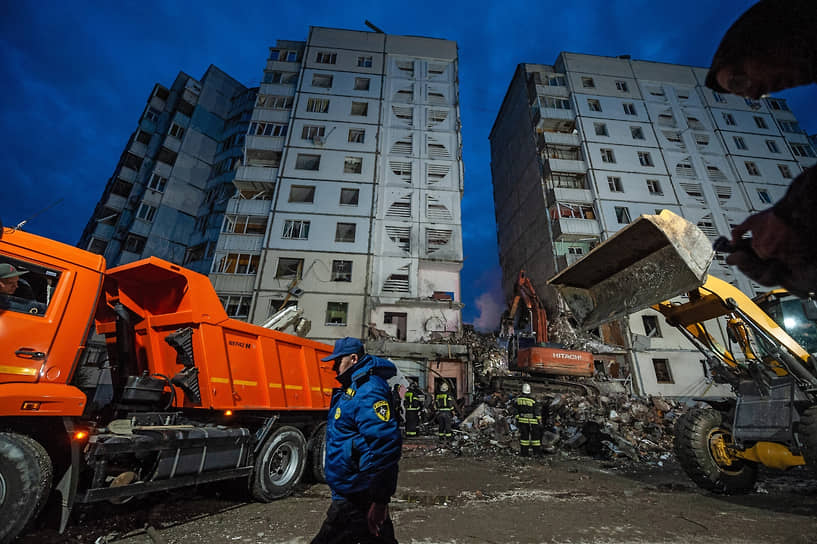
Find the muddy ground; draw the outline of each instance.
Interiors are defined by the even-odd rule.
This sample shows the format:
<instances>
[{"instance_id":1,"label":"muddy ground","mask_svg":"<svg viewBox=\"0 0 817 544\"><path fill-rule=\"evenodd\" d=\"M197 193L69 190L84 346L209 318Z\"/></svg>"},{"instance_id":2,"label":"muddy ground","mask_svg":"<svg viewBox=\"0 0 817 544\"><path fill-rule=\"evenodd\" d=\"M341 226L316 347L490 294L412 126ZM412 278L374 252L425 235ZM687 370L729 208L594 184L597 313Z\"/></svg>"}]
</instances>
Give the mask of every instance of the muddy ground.
<instances>
[{"instance_id":1,"label":"muddy ground","mask_svg":"<svg viewBox=\"0 0 817 544\"><path fill-rule=\"evenodd\" d=\"M700 490L684 475L674 461L638 465L622 460L599 460L561 452L541 458L519 458L504 450L487 452L477 455L440 450L431 441L407 444L401 466L398 490L390 508L399 541L406 543L720 543L817 543L817 477L798 468L788 472L764 472L754 494L739 496L717 496ZM329 503L329 489L323 484L304 485L291 497L268 504L251 503L232 492L216 486L161 494L125 505L99 504L76 511L66 535L59 536L52 530L42 529L21 539L21 543L101 543L145 544L159 542L170 544L205 543L308 543L320 526Z\"/></svg>"}]
</instances>

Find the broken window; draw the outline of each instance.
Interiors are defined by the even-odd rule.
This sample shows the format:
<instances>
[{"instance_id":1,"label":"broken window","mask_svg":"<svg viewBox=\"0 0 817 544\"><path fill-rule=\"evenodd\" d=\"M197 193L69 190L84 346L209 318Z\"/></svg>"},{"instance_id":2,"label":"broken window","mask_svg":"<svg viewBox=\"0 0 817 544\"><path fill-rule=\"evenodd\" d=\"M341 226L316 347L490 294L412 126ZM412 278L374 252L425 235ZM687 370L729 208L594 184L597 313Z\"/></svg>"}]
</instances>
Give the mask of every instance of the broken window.
<instances>
[{"instance_id":1,"label":"broken window","mask_svg":"<svg viewBox=\"0 0 817 544\"><path fill-rule=\"evenodd\" d=\"M358 116L368 116L368 102L352 102L350 114Z\"/></svg>"},{"instance_id":2,"label":"broken window","mask_svg":"<svg viewBox=\"0 0 817 544\"><path fill-rule=\"evenodd\" d=\"M596 135L601 136L609 136L609 135L606 123L594 123L594 130Z\"/></svg>"},{"instance_id":3,"label":"broken window","mask_svg":"<svg viewBox=\"0 0 817 544\"><path fill-rule=\"evenodd\" d=\"M407 313L384 312L383 324L392 324L396 326L396 336L398 340L406 341L407 317Z\"/></svg>"},{"instance_id":4,"label":"broken window","mask_svg":"<svg viewBox=\"0 0 817 544\"><path fill-rule=\"evenodd\" d=\"M312 81L311 83L313 87L326 88L331 88L333 84L333 76L329 74L313 74Z\"/></svg>"},{"instance_id":5,"label":"broken window","mask_svg":"<svg viewBox=\"0 0 817 544\"><path fill-rule=\"evenodd\" d=\"M614 207L617 223L622 224L627 224L631 222L631 219L629 209L626 207Z\"/></svg>"},{"instance_id":6,"label":"broken window","mask_svg":"<svg viewBox=\"0 0 817 544\"><path fill-rule=\"evenodd\" d=\"M657 383L670 384L675 383L672 376L668 359L652 359Z\"/></svg>"},{"instance_id":7,"label":"broken window","mask_svg":"<svg viewBox=\"0 0 817 544\"><path fill-rule=\"evenodd\" d=\"M298 258L289 258L281 257L278 261L275 278L299 279L302 278L304 259Z\"/></svg>"},{"instance_id":8,"label":"broken window","mask_svg":"<svg viewBox=\"0 0 817 544\"><path fill-rule=\"evenodd\" d=\"M366 78L356 77L354 80L354 90L368 91L370 87L370 78Z\"/></svg>"},{"instance_id":9,"label":"broken window","mask_svg":"<svg viewBox=\"0 0 817 544\"><path fill-rule=\"evenodd\" d=\"M336 64L337 54L338 53L322 51L319 51L316 55L316 62L326 64Z\"/></svg>"},{"instance_id":10,"label":"broken window","mask_svg":"<svg viewBox=\"0 0 817 544\"><path fill-rule=\"evenodd\" d=\"M643 127L637 126L631 126L630 129L632 138L635 139L644 140L645 138L642 128Z\"/></svg>"},{"instance_id":11,"label":"broken window","mask_svg":"<svg viewBox=\"0 0 817 544\"><path fill-rule=\"evenodd\" d=\"M600 150L602 161L606 163L616 163L613 150L608 148L602 148Z\"/></svg>"},{"instance_id":12,"label":"broken window","mask_svg":"<svg viewBox=\"0 0 817 544\"><path fill-rule=\"evenodd\" d=\"M111 187L111 193L114 194L125 197L128 197L132 189L133 184L126 181L120 178L116 178L113 183Z\"/></svg>"},{"instance_id":13,"label":"broken window","mask_svg":"<svg viewBox=\"0 0 817 544\"><path fill-rule=\"evenodd\" d=\"M662 337L662 333L660 327L657 316L651 315L643 315L642 320L646 336L659 338Z\"/></svg>"},{"instance_id":14,"label":"broken window","mask_svg":"<svg viewBox=\"0 0 817 544\"><path fill-rule=\"evenodd\" d=\"M308 98L307 104L306 111L316 113L327 113L329 106L329 99L312 98Z\"/></svg>"},{"instance_id":15,"label":"broken window","mask_svg":"<svg viewBox=\"0 0 817 544\"><path fill-rule=\"evenodd\" d=\"M650 194L659 195L663 195L663 192L661 188L660 181L656 179L647 179L646 182L647 187Z\"/></svg>"},{"instance_id":16,"label":"broken window","mask_svg":"<svg viewBox=\"0 0 817 544\"><path fill-rule=\"evenodd\" d=\"M305 203L313 203L315 194L315 186L292 185L290 189L289 198L288 202Z\"/></svg>"},{"instance_id":17,"label":"broken window","mask_svg":"<svg viewBox=\"0 0 817 544\"><path fill-rule=\"evenodd\" d=\"M344 173L353 173L358 174L362 173L362 163L363 161L362 157L355 157L347 156L344 160Z\"/></svg>"},{"instance_id":18,"label":"broken window","mask_svg":"<svg viewBox=\"0 0 817 544\"><path fill-rule=\"evenodd\" d=\"M365 143L365 130L361 129L349 129L347 141L351 143Z\"/></svg>"},{"instance_id":19,"label":"broken window","mask_svg":"<svg viewBox=\"0 0 817 544\"><path fill-rule=\"evenodd\" d=\"M347 188L341 188L339 204L342 205L358 205L359 197L359 189Z\"/></svg>"},{"instance_id":20,"label":"broken window","mask_svg":"<svg viewBox=\"0 0 817 544\"><path fill-rule=\"evenodd\" d=\"M585 88L595 88L595 85L594 80L592 77L588 77L584 76L586 77L581 77L582 87Z\"/></svg>"},{"instance_id":21,"label":"broken window","mask_svg":"<svg viewBox=\"0 0 817 544\"><path fill-rule=\"evenodd\" d=\"M321 155L303 154L298 154L296 160L295 169L307 170L311 170L315 171L319 170Z\"/></svg>"},{"instance_id":22,"label":"broken window","mask_svg":"<svg viewBox=\"0 0 817 544\"><path fill-rule=\"evenodd\" d=\"M158 173L153 173L148 183L148 188L154 191L160 192L164 191L168 180L164 177L157 174Z\"/></svg>"},{"instance_id":23,"label":"broken window","mask_svg":"<svg viewBox=\"0 0 817 544\"><path fill-rule=\"evenodd\" d=\"M300 220L285 220L282 238L285 239L299 239L303 240L308 239L310 223L310 221Z\"/></svg>"},{"instance_id":24,"label":"broken window","mask_svg":"<svg viewBox=\"0 0 817 544\"><path fill-rule=\"evenodd\" d=\"M325 325L343 326L347 324L348 314L348 303L344 302L328 302L327 305Z\"/></svg>"},{"instance_id":25,"label":"broken window","mask_svg":"<svg viewBox=\"0 0 817 544\"><path fill-rule=\"evenodd\" d=\"M230 253L214 261L213 273L218 273L244 275L249 275L257 273L260 256L240 253Z\"/></svg>"},{"instance_id":26,"label":"broken window","mask_svg":"<svg viewBox=\"0 0 817 544\"><path fill-rule=\"evenodd\" d=\"M267 219L266 216L260 216L240 215L226 214L222 231L225 233L239 234L262 235L266 232Z\"/></svg>"},{"instance_id":27,"label":"broken window","mask_svg":"<svg viewBox=\"0 0 817 544\"><path fill-rule=\"evenodd\" d=\"M590 220L595 219L595 214L592 205L584 204L559 203L558 206L551 209L551 219L557 219L561 218L572 219L586 219Z\"/></svg>"},{"instance_id":28,"label":"broken window","mask_svg":"<svg viewBox=\"0 0 817 544\"><path fill-rule=\"evenodd\" d=\"M570 110L571 108L570 101L567 99L559 97L547 96L540 96L539 101L541 106L546 108L559 109ZM600 109L593 111L601 111Z\"/></svg>"},{"instance_id":29,"label":"broken window","mask_svg":"<svg viewBox=\"0 0 817 544\"><path fill-rule=\"evenodd\" d=\"M340 222L336 224L335 242L354 242L356 233L356 223L342 223Z\"/></svg>"},{"instance_id":30,"label":"broken window","mask_svg":"<svg viewBox=\"0 0 817 544\"><path fill-rule=\"evenodd\" d=\"M587 99L587 103L590 111L599 112L603 111L602 110L599 100L595 99Z\"/></svg>"},{"instance_id":31,"label":"broken window","mask_svg":"<svg viewBox=\"0 0 817 544\"><path fill-rule=\"evenodd\" d=\"M304 140L313 140L317 137L322 139L325 135L325 126L304 125L302 129L302 133L301 138Z\"/></svg>"},{"instance_id":32,"label":"broken window","mask_svg":"<svg viewBox=\"0 0 817 544\"><path fill-rule=\"evenodd\" d=\"M248 166L275 167L279 167L282 156L282 151L255 149L246 149L246 158Z\"/></svg>"},{"instance_id":33,"label":"broken window","mask_svg":"<svg viewBox=\"0 0 817 544\"><path fill-rule=\"evenodd\" d=\"M245 319L249 317L249 310L252 298L251 296L241 295L221 295L219 298L228 316L235 319Z\"/></svg>"},{"instance_id":34,"label":"broken window","mask_svg":"<svg viewBox=\"0 0 817 544\"><path fill-rule=\"evenodd\" d=\"M333 260L330 281L351 282L352 266L352 261L344 260Z\"/></svg>"},{"instance_id":35,"label":"broken window","mask_svg":"<svg viewBox=\"0 0 817 544\"><path fill-rule=\"evenodd\" d=\"M609 188L611 192L623 192L622 182L620 177L608 176L607 179Z\"/></svg>"}]
</instances>

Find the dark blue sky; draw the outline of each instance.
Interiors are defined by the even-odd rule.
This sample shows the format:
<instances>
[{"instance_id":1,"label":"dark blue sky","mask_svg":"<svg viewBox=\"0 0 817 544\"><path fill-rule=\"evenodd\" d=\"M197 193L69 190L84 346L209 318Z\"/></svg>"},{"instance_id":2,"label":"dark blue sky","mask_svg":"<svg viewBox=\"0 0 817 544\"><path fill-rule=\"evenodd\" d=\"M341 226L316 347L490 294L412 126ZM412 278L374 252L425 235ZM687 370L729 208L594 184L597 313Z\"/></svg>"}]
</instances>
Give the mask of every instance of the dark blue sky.
<instances>
[{"instance_id":1,"label":"dark blue sky","mask_svg":"<svg viewBox=\"0 0 817 544\"><path fill-rule=\"evenodd\" d=\"M212 63L249 87L259 84L269 47L278 39L306 40L309 25L364 30L366 18L390 34L418 35L455 40L459 45L461 109L465 168L465 194L462 204L465 262L462 274L464 320L487 328L495 325L505 301L501 300L490 172L488 134L517 63L526 62L551 64L562 51L614 56L628 53L634 59L707 66L726 28L754 2L747 0L688 0L681 2L634 0L491 2L483 0L409 3L336 1L284 2L167 1L69 2L24 0L5 3L0 25L0 78L2 82L0 163L6 172L0 187L0 216L6 225L15 224L62 197L62 203L27 224L26 230L75 245L156 82L170 86L179 70L199 79ZM783 93L806 131L817 132L816 87L812 85Z\"/></svg>"}]
</instances>

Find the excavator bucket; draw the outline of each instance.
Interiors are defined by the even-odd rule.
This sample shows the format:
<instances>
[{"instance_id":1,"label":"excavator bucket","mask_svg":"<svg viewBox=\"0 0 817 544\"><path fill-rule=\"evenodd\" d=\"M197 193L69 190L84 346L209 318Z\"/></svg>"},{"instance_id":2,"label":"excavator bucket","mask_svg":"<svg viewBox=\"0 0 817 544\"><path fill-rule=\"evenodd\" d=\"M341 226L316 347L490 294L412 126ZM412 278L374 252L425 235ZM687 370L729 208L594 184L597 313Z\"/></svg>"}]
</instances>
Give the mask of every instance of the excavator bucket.
<instances>
[{"instance_id":1,"label":"excavator bucket","mask_svg":"<svg viewBox=\"0 0 817 544\"><path fill-rule=\"evenodd\" d=\"M648 307L699 287L705 282L714 252L710 240L693 224L666 209L657 215L644 215L596 247L586 256L548 281L560 292L581 328L588 329Z\"/></svg>"}]
</instances>

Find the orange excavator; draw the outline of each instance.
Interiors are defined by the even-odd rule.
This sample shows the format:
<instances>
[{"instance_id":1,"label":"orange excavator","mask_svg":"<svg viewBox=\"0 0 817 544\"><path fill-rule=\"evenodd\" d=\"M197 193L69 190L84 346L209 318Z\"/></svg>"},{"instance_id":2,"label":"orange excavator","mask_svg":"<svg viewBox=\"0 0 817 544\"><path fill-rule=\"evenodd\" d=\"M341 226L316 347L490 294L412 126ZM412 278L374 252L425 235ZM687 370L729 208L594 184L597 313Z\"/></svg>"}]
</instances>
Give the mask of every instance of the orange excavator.
<instances>
[{"instance_id":1,"label":"orange excavator","mask_svg":"<svg viewBox=\"0 0 817 544\"><path fill-rule=\"evenodd\" d=\"M522 269L519 274L511 303L501 322L500 343L507 348L509 369L549 376L579 376L592 377L594 372L594 354L584 351L568 350L561 344L548 342L548 324L547 313L530 280Z\"/></svg>"}]
</instances>

